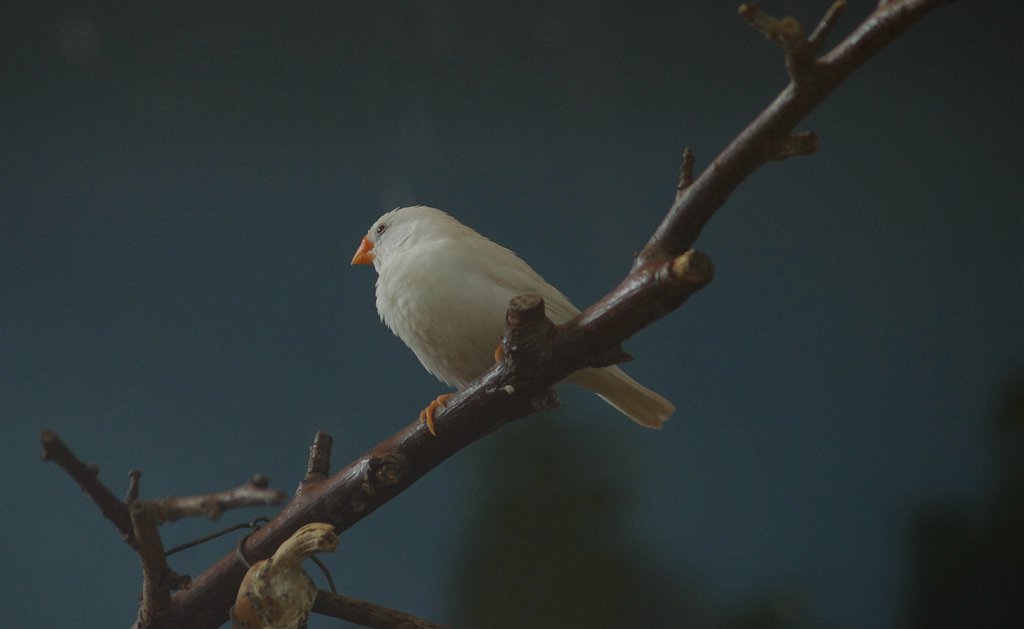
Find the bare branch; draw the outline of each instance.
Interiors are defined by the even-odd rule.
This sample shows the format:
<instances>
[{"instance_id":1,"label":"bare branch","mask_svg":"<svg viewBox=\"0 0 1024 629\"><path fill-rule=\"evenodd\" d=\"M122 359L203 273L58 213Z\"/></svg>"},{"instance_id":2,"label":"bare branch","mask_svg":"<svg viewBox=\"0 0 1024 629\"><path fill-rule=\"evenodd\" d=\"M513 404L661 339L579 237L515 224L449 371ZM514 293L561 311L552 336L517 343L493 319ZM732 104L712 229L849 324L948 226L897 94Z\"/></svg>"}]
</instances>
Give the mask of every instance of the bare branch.
<instances>
[{"instance_id":1,"label":"bare branch","mask_svg":"<svg viewBox=\"0 0 1024 629\"><path fill-rule=\"evenodd\" d=\"M460 449L513 420L553 406L558 402L550 386L619 347L621 341L672 309L709 282L711 266L704 255L693 252L681 263L673 259L647 265L631 273L616 290L563 326L554 327L544 314L539 298L524 296L512 300L507 317L508 326L503 361L451 398L437 416L438 433L435 438L421 422L415 421L328 479L301 491L275 520L252 535L245 548L247 558L267 557L298 527L315 521L331 522L340 533L374 511ZM173 606L177 617L196 627L215 627L224 621L227 607L246 569L232 552L194 580L192 588L177 594Z\"/></svg>"},{"instance_id":2,"label":"bare branch","mask_svg":"<svg viewBox=\"0 0 1024 629\"><path fill-rule=\"evenodd\" d=\"M799 88L793 80L758 117L740 133L678 198L637 259L635 265L644 265L648 260L678 255L692 247L704 226L716 210L722 206L735 188L756 169L782 154L794 127L859 67L925 15L948 0L894 0L880 5L850 34L833 49L807 66L809 74L801 80ZM818 35L815 41L820 41L841 13L841 7L833 5L816 31Z\"/></svg>"},{"instance_id":3,"label":"bare branch","mask_svg":"<svg viewBox=\"0 0 1024 629\"><path fill-rule=\"evenodd\" d=\"M56 463L78 484L81 489L99 508L104 517L112 522L126 542L130 544L134 543L131 520L128 506L117 498L98 478L99 467L95 465L83 463L66 445L56 433L47 430L42 432L40 438L42 449L40 456L42 460Z\"/></svg>"},{"instance_id":4,"label":"bare branch","mask_svg":"<svg viewBox=\"0 0 1024 629\"><path fill-rule=\"evenodd\" d=\"M778 43L783 50L786 66L794 86L798 89L814 80L812 64L815 56L820 50L825 40L845 9L845 0L835 0L810 37L805 37L803 27L796 18L789 16L778 19L764 13L752 3L739 6L739 14L767 38Z\"/></svg>"},{"instance_id":5,"label":"bare branch","mask_svg":"<svg viewBox=\"0 0 1024 629\"><path fill-rule=\"evenodd\" d=\"M269 489L267 478L257 474L245 484L230 490L206 495L180 497L174 496L147 501L148 516L157 525L187 517L203 516L216 521L223 511L242 507L278 504L283 500L285 495L282 491Z\"/></svg>"},{"instance_id":6,"label":"bare branch","mask_svg":"<svg viewBox=\"0 0 1024 629\"><path fill-rule=\"evenodd\" d=\"M815 54L821 49L828 36L841 17L846 8L846 4L845 0L836 0L830 7L826 14L819 23L807 40L810 51Z\"/></svg>"},{"instance_id":7,"label":"bare branch","mask_svg":"<svg viewBox=\"0 0 1024 629\"><path fill-rule=\"evenodd\" d=\"M363 626L384 629L444 629L441 625L419 618L409 614L391 609L365 601L341 595L319 591L314 604L313 611L322 615L333 617Z\"/></svg>"},{"instance_id":8,"label":"bare branch","mask_svg":"<svg viewBox=\"0 0 1024 629\"><path fill-rule=\"evenodd\" d=\"M251 537L247 550L254 556L267 556L300 525L315 521L331 522L341 533L463 447L509 422L537 411L553 395L547 393L553 384L619 347L625 339L680 305L711 278L710 263L702 281L691 280L690 263L701 259L695 254L685 263L676 259L690 248L708 220L746 176L768 161L809 148L811 136L790 140L794 126L856 69L943 0L904 0L880 6L828 55L808 66L813 72L797 91L794 80L678 197L625 278L614 290L565 325L549 328L542 320L525 333L515 325L522 313L509 313L509 339L521 334L533 342L506 342L504 359L450 399L436 417L438 432L436 439L416 420L316 487L302 492L276 519ZM226 619L226 610L245 571L235 555L231 553L196 578L192 588L177 595L172 606L177 617L193 627L216 627ZM821 40L842 9L835 7L828 12L815 42Z\"/></svg>"},{"instance_id":9,"label":"bare branch","mask_svg":"<svg viewBox=\"0 0 1024 629\"><path fill-rule=\"evenodd\" d=\"M133 469L129 473L129 485L125 495L124 502L129 505L133 502L138 499L139 493L139 487L141 476L142 475L140 470Z\"/></svg>"},{"instance_id":10,"label":"bare branch","mask_svg":"<svg viewBox=\"0 0 1024 629\"><path fill-rule=\"evenodd\" d=\"M633 334L673 310L713 278L713 267L705 255L689 251L708 220L743 180L767 161L814 151L816 136L792 131L798 123L853 72L887 44L945 0L894 0L880 4L871 15L837 46L821 58L814 58L842 11L842 2L834 4L808 39L796 19L775 20L747 4L740 14L782 47L792 81L760 115L730 143L697 179L683 173L674 203L620 285L565 325L553 326L543 314L543 302L513 299L508 315L503 360L452 397L436 417L438 430L435 438L416 420L329 478L307 483L276 519L250 537L245 548L248 557L268 557L300 526L313 522L328 522L342 533L465 446L509 422L557 403L550 387L581 368L625 359L620 345ZM196 578L191 588L174 595L168 613L150 626L213 628L222 624L246 569L235 553L230 553Z\"/></svg>"},{"instance_id":11,"label":"bare branch","mask_svg":"<svg viewBox=\"0 0 1024 629\"><path fill-rule=\"evenodd\" d=\"M283 492L267 489L268 480L259 474L242 486L232 490L204 496L162 498L151 501L138 500L141 472L133 469L129 475L129 487L126 493L126 502L119 501L109 489L98 480L98 466L83 463L53 431L44 431L40 438L42 447L41 458L59 464L97 505L105 517L115 524L124 539L134 547L142 563L143 583L140 608L135 627L143 628L165 626L171 609L171 591L190 587L189 577L176 574L169 566L158 528L159 524L188 516L201 515L216 519L223 510L245 506L281 503L284 497Z\"/></svg>"},{"instance_id":12,"label":"bare branch","mask_svg":"<svg viewBox=\"0 0 1024 629\"><path fill-rule=\"evenodd\" d=\"M191 584L190 578L176 573L170 568L158 528L160 524L185 517L204 516L215 521L224 510L248 506L274 504L280 503L285 496L282 491L268 489L269 479L257 474L244 485L231 490L207 495L184 497L168 497L148 501L134 500L130 506L130 513L137 550L142 564L143 586L140 607L135 627L142 629L164 626L170 610L171 592L189 588ZM138 472L133 472L131 494L138 495Z\"/></svg>"},{"instance_id":13,"label":"bare branch","mask_svg":"<svg viewBox=\"0 0 1024 629\"><path fill-rule=\"evenodd\" d=\"M134 501L131 507L131 518L135 537L137 541L136 548L141 561L143 576L143 585L140 605L136 626L142 628L152 626L166 616L169 612L172 588L187 587L188 582L172 571L167 561L157 524L151 516L148 503L141 501Z\"/></svg>"}]
</instances>

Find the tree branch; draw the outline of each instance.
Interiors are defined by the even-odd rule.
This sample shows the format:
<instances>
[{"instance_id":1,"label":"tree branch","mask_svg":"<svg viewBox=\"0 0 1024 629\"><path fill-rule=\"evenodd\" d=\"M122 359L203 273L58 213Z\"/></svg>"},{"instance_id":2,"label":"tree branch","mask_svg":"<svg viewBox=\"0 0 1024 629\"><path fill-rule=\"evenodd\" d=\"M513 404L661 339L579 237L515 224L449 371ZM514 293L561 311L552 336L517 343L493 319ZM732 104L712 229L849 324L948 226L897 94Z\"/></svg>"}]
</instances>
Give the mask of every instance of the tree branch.
<instances>
[{"instance_id":1,"label":"tree branch","mask_svg":"<svg viewBox=\"0 0 1024 629\"><path fill-rule=\"evenodd\" d=\"M128 494L130 514L136 546L142 565L143 583L141 602L136 624L140 628L158 626L164 621L170 607L172 591L190 588L191 581L187 576L179 575L171 569L166 559L167 555L158 529L159 525L185 517L204 516L215 521L224 510L281 503L285 495L281 491L268 489L269 482L265 476L257 475L241 486L230 490L206 495L181 497L175 496L145 501L137 499L140 474L134 470L131 475L132 481Z\"/></svg>"},{"instance_id":2,"label":"tree branch","mask_svg":"<svg viewBox=\"0 0 1024 629\"><path fill-rule=\"evenodd\" d=\"M463 447L513 420L551 405L555 398L546 393L551 386L579 368L605 362L601 358L620 350L620 344L635 332L674 309L712 278L708 258L691 251L684 263L680 256L694 243L702 228L744 178L769 160L814 150L813 135L791 135L794 126L857 68L943 0L906 0L883 4L829 54L802 67L801 55L808 57L817 51L840 13L842 4L834 4L808 41L799 36L785 40L784 49L791 60L791 84L691 183L685 180L688 160L684 160L684 182L669 212L635 262L632 270L614 290L564 326L536 325L525 331L511 324L503 364L494 367L448 401L447 407L437 415L438 434L435 439L416 421L372 449L315 490L304 490L274 522L260 530L248 543L251 556L266 556L301 524L326 520L343 532ZM191 589L176 596L173 607L179 616L198 628L219 626L245 569L229 554L196 579ZM541 341L519 347L514 338L530 333ZM509 323L513 323L515 304L510 310Z\"/></svg>"},{"instance_id":3,"label":"tree branch","mask_svg":"<svg viewBox=\"0 0 1024 629\"><path fill-rule=\"evenodd\" d=\"M265 476L256 475L246 483L236 488L217 493L195 496L174 496L146 501L148 517L157 525L187 517L205 517L211 520L218 520L222 511L251 506L260 506L280 503L285 498L282 491L268 488L269 481Z\"/></svg>"},{"instance_id":4,"label":"tree branch","mask_svg":"<svg viewBox=\"0 0 1024 629\"><path fill-rule=\"evenodd\" d=\"M148 504L144 501L132 502L131 518L137 543L136 549L140 558L143 576L143 584L140 605L136 625L140 627L145 627L158 622L167 615L170 607L172 590L189 586L189 580L173 572L168 564L156 521L149 514Z\"/></svg>"},{"instance_id":5,"label":"tree branch","mask_svg":"<svg viewBox=\"0 0 1024 629\"><path fill-rule=\"evenodd\" d=\"M319 614L343 620L366 627L376 627L394 629L443 629L442 626L406 613L394 610L369 602L337 594L319 591L315 600L313 611Z\"/></svg>"},{"instance_id":6,"label":"tree branch","mask_svg":"<svg viewBox=\"0 0 1024 629\"><path fill-rule=\"evenodd\" d=\"M87 464L81 461L54 432L47 430L41 433L40 440L42 448L40 455L42 460L55 462L77 483L83 492L97 505L104 517L111 521L121 535L124 541L134 546L134 534L128 505L117 498L98 478L99 468L94 464ZM137 495L138 472L132 471L127 498Z\"/></svg>"},{"instance_id":7,"label":"tree branch","mask_svg":"<svg viewBox=\"0 0 1024 629\"><path fill-rule=\"evenodd\" d=\"M232 490L208 495L184 497L169 497L146 501L138 499L141 473L133 469L129 475L129 486L123 503L98 479L98 466L83 463L53 431L43 431L40 437L42 447L41 458L58 464L82 489L119 531L123 539L135 549L140 558L143 575L143 584L140 607L136 623L137 627L149 627L166 626L171 605L171 592L189 587L190 579L176 573L170 568L158 528L160 524L184 517L199 516L217 519L222 511L246 506L276 504L285 497L282 491L267 489L268 480L259 474L245 484Z\"/></svg>"},{"instance_id":8,"label":"tree branch","mask_svg":"<svg viewBox=\"0 0 1024 629\"><path fill-rule=\"evenodd\" d=\"M674 309L713 278L713 266L705 255L689 250L711 216L746 177L768 161L814 152L817 137L810 133L793 133L794 126L869 58L944 0L889 0L882 4L832 51L815 58L842 11L843 3L837 1L808 38L795 18L774 20L750 5L740 9L743 16L782 47L791 82L761 114L728 145L695 180L692 176L692 158L685 158L678 193L667 214L636 259L630 272L615 289L563 326L554 326L543 314L543 302L535 297L516 298L509 307L503 360L450 399L436 417L439 432L435 438L416 420L329 478L309 474L292 502L271 522L247 539L245 555L254 559L268 556L300 526L313 522L333 523L339 534L374 511L463 447L516 419L558 404L550 387L581 367L608 365L626 358L620 344L633 334ZM151 627L217 627L224 622L246 568L234 553L227 555L195 579L191 588L174 595L167 614Z\"/></svg>"},{"instance_id":9,"label":"tree branch","mask_svg":"<svg viewBox=\"0 0 1024 629\"><path fill-rule=\"evenodd\" d=\"M791 81L767 108L730 143L701 175L678 197L635 263L640 266L649 260L677 254L691 247L714 212L723 205L733 190L750 174L768 161L784 157L792 146L790 135L796 125L858 68L930 11L951 0L892 0L882 3L849 35L832 50L819 58L810 60L806 68L795 75L790 67ZM833 5L810 38L807 50L816 51L840 14L842 2ZM791 45L783 42L784 54L791 55ZM749 13L752 9L741 9L741 14Z\"/></svg>"}]
</instances>

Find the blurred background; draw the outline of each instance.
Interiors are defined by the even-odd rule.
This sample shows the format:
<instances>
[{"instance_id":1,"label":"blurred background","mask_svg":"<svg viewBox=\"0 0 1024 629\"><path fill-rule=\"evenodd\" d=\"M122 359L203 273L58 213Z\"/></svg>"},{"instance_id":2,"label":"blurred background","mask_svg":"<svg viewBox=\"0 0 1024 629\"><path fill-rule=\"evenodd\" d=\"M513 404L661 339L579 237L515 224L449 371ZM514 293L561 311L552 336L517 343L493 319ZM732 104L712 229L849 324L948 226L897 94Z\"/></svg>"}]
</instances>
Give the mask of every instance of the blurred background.
<instances>
[{"instance_id":1,"label":"blurred background","mask_svg":"<svg viewBox=\"0 0 1024 629\"><path fill-rule=\"evenodd\" d=\"M700 169L771 100L787 80L779 51L736 17L736 3L677 1L219 3L184 1L172 3L22 2L0 8L0 395L5 624L12 627L129 626L141 581L137 558L60 469L38 461L38 433L52 427L121 495L130 469L141 468L144 498L233 488L258 471L289 492L302 476L309 442L318 428L334 435L337 468L407 423L443 389L377 319L373 270L348 266L359 239L378 215L401 204L433 204L517 252L582 308L617 284L671 202L683 147L693 146ZM869 63L800 126L821 134L819 154L768 165L750 178L711 222L697 245L717 263L716 280L679 310L632 338L630 374L675 401L680 410L662 432L643 430L584 392L563 389L561 410L515 423L464 451L347 533L328 563L342 592L459 627L1009 627L1022 622L1024 599L1024 219L1021 178L1022 8L980 0L943 6ZM234 546L234 537L173 557L172 567L194 575ZM827 2L764 2L766 11L815 23ZM168 547L222 525L203 521L164 526ZM833 42L865 17L872 3L852 1ZM271 510L248 510L223 517L232 524Z\"/></svg>"}]
</instances>

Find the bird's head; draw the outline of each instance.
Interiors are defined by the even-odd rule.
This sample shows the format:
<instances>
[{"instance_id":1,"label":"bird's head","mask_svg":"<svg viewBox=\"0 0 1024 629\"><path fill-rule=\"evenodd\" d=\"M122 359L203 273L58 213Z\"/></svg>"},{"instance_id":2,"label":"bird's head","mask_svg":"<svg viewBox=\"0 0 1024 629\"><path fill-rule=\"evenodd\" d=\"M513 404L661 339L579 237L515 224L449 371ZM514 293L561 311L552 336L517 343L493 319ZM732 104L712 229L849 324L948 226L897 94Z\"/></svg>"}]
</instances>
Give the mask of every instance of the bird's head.
<instances>
[{"instance_id":1,"label":"bird's head","mask_svg":"<svg viewBox=\"0 0 1024 629\"><path fill-rule=\"evenodd\" d=\"M427 206L413 206L396 209L386 213L376 220L362 240L350 264L373 264L379 273L382 264L396 253L422 243L452 237L467 229L457 221L442 211Z\"/></svg>"}]
</instances>

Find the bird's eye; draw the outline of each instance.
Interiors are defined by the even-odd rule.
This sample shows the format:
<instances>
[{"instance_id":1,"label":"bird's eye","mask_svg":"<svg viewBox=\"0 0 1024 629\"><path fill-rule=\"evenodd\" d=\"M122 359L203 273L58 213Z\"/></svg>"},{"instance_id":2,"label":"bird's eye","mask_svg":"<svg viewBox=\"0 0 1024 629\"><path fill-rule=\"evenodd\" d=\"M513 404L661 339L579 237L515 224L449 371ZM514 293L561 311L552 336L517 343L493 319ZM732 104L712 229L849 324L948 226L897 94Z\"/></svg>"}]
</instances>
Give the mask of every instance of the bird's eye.
<instances>
[{"instance_id":1,"label":"bird's eye","mask_svg":"<svg viewBox=\"0 0 1024 629\"><path fill-rule=\"evenodd\" d=\"M379 236L386 231L387 227L387 224L381 223L383 224L378 225L375 231L375 235Z\"/></svg>"}]
</instances>

